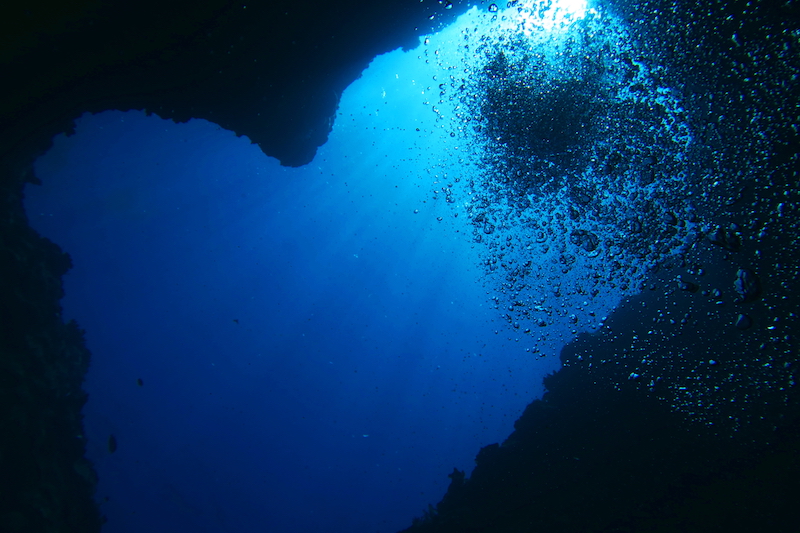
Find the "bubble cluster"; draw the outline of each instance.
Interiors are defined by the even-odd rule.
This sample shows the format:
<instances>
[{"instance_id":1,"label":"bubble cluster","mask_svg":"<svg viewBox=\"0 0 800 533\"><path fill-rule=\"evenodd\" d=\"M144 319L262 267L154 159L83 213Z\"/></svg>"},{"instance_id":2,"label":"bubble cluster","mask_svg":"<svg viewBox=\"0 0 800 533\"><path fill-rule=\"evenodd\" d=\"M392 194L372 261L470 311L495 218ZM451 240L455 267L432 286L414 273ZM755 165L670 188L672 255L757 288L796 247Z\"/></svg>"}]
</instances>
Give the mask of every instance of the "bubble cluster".
<instances>
[{"instance_id":1,"label":"bubble cluster","mask_svg":"<svg viewBox=\"0 0 800 533\"><path fill-rule=\"evenodd\" d=\"M780 225L797 235L798 223L790 223L790 191L771 186L750 169L768 168L769 153L764 134L750 135L740 149L750 160L737 159L726 169L723 162L733 149L717 150L706 124L692 119L682 103L683 95L669 85L676 77L645 51L618 18L592 9L554 23L542 4L537 10L515 1L513 6L472 13L450 40L425 40L421 58L437 67L428 94L438 93L438 100L428 103L459 156L460 170L441 169L436 195L466 217L499 314L531 353L543 355L549 341L567 341L582 332L600 331L619 351L612 357L571 359L616 387L636 386L706 425L723 425L734 431L756 419L769 419L749 407L759 402L785 406L795 385L796 348L789 332L797 317L791 312L780 324L755 331L756 314L774 315L784 302L770 300L753 264L763 262L760 249ZM606 316L622 302L655 289L664 299L650 322L623 339L606 325ZM745 219L733 223L729 213L751 200ZM711 285L703 264L715 268L716 279L726 278L725 285ZM764 122L762 113L754 112L742 131ZM751 337L732 337L735 332L747 332ZM696 346L700 337L710 344ZM715 323L713 335L705 330Z\"/></svg>"},{"instance_id":2,"label":"bubble cluster","mask_svg":"<svg viewBox=\"0 0 800 533\"><path fill-rule=\"evenodd\" d=\"M482 246L482 263L494 282L497 306L511 327L540 339L545 325L561 325L560 333L601 327L595 310L608 310L625 295L639 291L648 271L691 244L697 237L696 219L687 189L687 151L692 139L676 94L659 84L660 69L638 56L630 38L611 17L595 12L557 27L531 23L531 14L515 18L522 8L501 13L487 12L474 25L462 27L457 45L439 49L429 44L422 50L426 58L437 62L439 99L433 107L440 125L462 144L463 158L474 162L472 170L446 188L446 200L465 212L472 224L472 239Z\"/></svg>"}]
</instances>

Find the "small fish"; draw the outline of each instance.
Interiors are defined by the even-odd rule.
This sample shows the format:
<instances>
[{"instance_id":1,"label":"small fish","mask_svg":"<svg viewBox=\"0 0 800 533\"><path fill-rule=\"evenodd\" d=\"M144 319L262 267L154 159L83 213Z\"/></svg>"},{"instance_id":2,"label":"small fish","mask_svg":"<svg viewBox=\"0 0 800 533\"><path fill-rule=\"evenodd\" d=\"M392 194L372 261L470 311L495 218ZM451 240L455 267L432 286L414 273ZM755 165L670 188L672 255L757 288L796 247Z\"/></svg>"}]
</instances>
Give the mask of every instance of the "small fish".
<instances>
[{"instance_id":1,"label":"small fish","mask_svg":"<svg viewBox=\"0 0 800 533\"><path fill-rule=\"evenodd\" d=\"M114 453L117 449L117 441L114 435L112 434L111 434L108 439L108 449L109 453Z\"/></svg>"},{"instance_id":2,"label":"small fish","mask_svg":"<svg viewBox=\"0 0 800 533\"><path fill-rule=\"evenodd\" d=\"M137 385L140 387L144 386L143 385L143 380L140 378L138 378L137 381Z\"/></svg>"}]
</instances>

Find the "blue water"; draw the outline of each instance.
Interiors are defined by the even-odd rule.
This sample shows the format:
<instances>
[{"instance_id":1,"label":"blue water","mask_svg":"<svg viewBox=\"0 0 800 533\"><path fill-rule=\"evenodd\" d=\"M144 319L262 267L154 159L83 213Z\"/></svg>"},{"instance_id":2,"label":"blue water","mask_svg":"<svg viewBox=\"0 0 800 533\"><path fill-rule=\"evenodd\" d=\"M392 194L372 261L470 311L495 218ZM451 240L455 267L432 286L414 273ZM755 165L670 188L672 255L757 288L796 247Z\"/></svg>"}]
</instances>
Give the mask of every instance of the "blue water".
<instances>
[{"instance_id":1,"label":"blue water","mask_svg":"<svg viewBox=\"0 0 800 533\"><path fill-rule=\"evenodd\" d=\"M572 271L557 260L570 233L536 236L530 228L545 228L564 195L534 199L527 219L514 221L501 208L488 212L498 231L480 240L467 212L479 203L474 191L459 188L476 176L475 149L450 119L458 114L457 102L441 99L438 86L464 51L458 26L408 52L396 51L378 58L343 94L329 140L309 165L284 168L248 140L201 119L179 125L139 111L83 115L71 137L59 136L34 169L44 185L27 187L25 205L32 226L70 254L75 266L65 277L64 318L78 320L93 356L85 386L90 398L84 410L88 453L100 476L97 498L108 520L104 532L386 532L400 530L445 493L453 467L470 472L479 447L505 440L525 406L543 393L542 376L557 370L559 349L580 331L601 328L603 316L637 287L610 283L617 274L594 254L579 255ZM506 263L537 261L524 289L507 290L507 278L494 271L490 251L507 247ZM503 317L508 298L523 300L530 311L521 325ZM495 24L474 10L462 25ZM536 46L552 46L559 37L548 36ZM511 253L511 240L531 242ZM108 436L114 435L119 449L109 452Z\"/></svg>"},{"instance_id":2,"label":"blue water","mask_svg":"<svg viewBox=\"0 0 800 533\"><path fill-rule=\"evenodd\" d=\"M89 455L100 475L98 494L109 532L170 531L394 531L444 495L452 468L471 470L478 447L505 439L525 404L541 394L541 376L555 368L555 357L534 358L509 336L491 304L465 225L444 203L430 199L430 178L418 150L410 157L408 143L429 142L409 128L377 133L365 120L381 125L410 118L359 113L348 126L349 110L343 105L337 129L312 163L299 169L282 168L248 141L203 120L178 125L140 112L107 112L79 119L75 136L61 136L35 169L45 186L26 189L26 207L33 226L71 254L75 266L65 277L64 315L81 323L93 356L85 387L90 396L84 412ZM376 107L380 114L401 113L399 105ZM110 433L119 441L115 454L106 449Z\"/></svg>"}]
</instances>

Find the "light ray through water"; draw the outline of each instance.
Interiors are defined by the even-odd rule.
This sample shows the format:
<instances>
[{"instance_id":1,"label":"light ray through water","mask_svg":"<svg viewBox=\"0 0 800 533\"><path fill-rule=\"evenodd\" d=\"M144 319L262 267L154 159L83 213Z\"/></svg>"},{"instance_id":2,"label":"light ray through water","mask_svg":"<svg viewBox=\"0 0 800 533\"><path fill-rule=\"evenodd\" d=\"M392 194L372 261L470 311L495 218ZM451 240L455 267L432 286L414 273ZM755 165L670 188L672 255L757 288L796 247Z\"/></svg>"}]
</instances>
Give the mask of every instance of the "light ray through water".
<instances>
[{"instance_id":1,"label":"light ray through water","mask_svg":"<svg viewBox=\"0 0 800 533\"><path fill-rule=\"evenodd\" d=\"M505 439L526 403L541 395L541 377L556 369L559 349L579 332L601 330L604 316L641 287L645 272L684 246L694 226L664 223L685 193L680 166L691 138L674 92L656 83L659 66L643 63L620 22L581 3L514 3L507 9L472 10L413 50L382 55L343 94L329 140L309 166L283 169L246 142L202 120L176 125L137 113L112 112L81 118L75 137L60 137L35 169L45 186L27 188L26 207L33 226L72 254L76 268L66 276L65 314L85 327L94 360L87 379L89 454L98 468L108 532L151 530L152 519L197 531L241 530L256 520L272 531L393 531L446 491L446 476L455 466L468 472L479 447ZM109 456L104 444L110 432L117 436L119 451Z\"/></svg>"}]
</instances>

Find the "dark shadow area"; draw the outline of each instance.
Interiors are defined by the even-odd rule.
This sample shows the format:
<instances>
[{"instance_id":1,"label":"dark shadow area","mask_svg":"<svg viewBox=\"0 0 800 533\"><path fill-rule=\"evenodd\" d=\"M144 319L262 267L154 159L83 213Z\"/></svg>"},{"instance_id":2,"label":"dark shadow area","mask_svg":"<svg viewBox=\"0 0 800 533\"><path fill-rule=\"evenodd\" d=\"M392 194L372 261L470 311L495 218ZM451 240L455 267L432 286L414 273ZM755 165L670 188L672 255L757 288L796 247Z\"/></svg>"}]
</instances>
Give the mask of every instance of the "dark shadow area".
<instances>
[{"instance_id":1,"label":"dark shadow area","mask_svg":"<svg viewBox=\"0 0 800 533\"><path fill-rule=\"evenodd\" d=\"M382 2L238 2L219 0L120 3L97 1L51 9L50 1L4 6L0 17L5 44L1 56L6 81L0 106L0 144L3 154L38 142L43 150L51 135L70 130L71 121L84 112L140 109L180 122L201 117L248 138L288 167L309 163L319 145L325 143L342 90L357 78L375 56L400 47L414 48L420 36L445 24L465 10L466 2L455 2L450 10L440 3L393 0Z\"/></svg>"}]
</instances>

